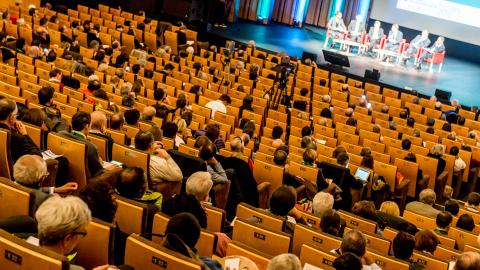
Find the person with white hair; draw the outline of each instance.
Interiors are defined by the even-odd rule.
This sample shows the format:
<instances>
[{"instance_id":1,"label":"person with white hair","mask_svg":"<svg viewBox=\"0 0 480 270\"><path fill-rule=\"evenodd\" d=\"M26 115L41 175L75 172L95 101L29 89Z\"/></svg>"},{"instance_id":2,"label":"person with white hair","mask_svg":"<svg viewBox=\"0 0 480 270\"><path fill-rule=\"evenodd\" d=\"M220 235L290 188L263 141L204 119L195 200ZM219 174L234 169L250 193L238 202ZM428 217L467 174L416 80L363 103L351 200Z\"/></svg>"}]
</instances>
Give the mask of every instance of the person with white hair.
<instances>
[{"instance_id":1,"label":"person with white hair","mask_svg":"<svg viewBox=\"0 0 480 270\"><path fill-rule=\"evenodd\" d=\"M194 48L192 46L188 46L186 49L186 52L189 54L193 55L195 52Z\"/></svg>"},{"instance_id":2,"label":"person with white hair","mask_svg":"<svg viewBox=\"0 0 480 270\"><path fill-rule=\"evenodd\" d=\"M35 214L35 218L37 222L38 234L38 245L61 255L68 255L72 253L83 237L87 236L87 227L91 220L91 212L86 203L77 197L71 196L64 197L56 196L52 196L42 204ZM116 267L105 265L94 268L94 270L107 269L116 269ZM70 270L79 270L84 268L74 265L70 265ZM31 244L37 244L30 240Z\"/></svg>"},{"instance_id":3,"label":"person with white hair","mask_svg":"<svg viewBox=\"0 0 480 270\"><path fill-rule=\"evenodd\" d=\"M194 196L200 202L209 202L210 197L209 196L210 191L213 186L213 182L210 173L201 171L192 174L187 180L186 185L186 193Z\"/></svg>"},{"instance_id":4,"label":"person with white hair","mask_svg":"<svg viewBox=\"0 0 480 270\"><path fill-rule=\"evenodd\" d=\"M299 259L296 255L289 253L286 253L278 255L271 259L267 267L267 270L300 270L302 269L301 264Z\"/></svg>"},{"instance_id":5,"label":"person with white hair","mask_svg":"<svg viewBox=\"0 0 480 270\"><path fill-rule=\"evenodd\" d=\"M318 192L314 197L312 201L312 208L314 215L318 217L322 217L324 213L328 210L329 210L333 209L334 201L334 197L330 193L324 192Z\"/></svg>"},{"instance_id":6,"label":"person with white hair","mask_svg":"<svg viewBox=\"0 0 480 270\"><path fill-rule=\"evenodd\" d=\"M56 193L64 194L78 189L78 184L74 182L68 183L60 187L41 187L42 182L48 177L47 165L43 158L36 155L22 155L13 166L13 175L15 182L21 185L35 190L35 207L38 208L51 194Z\"/></svg>"},{"instance_id":7,"label":"person with white hair","mask_svg":"<svg viewBox=\"0 0 480 270\"><path fill-rule=\"evenodd\" d=\"M456 270L476 270L480 269L480 255L478 252L474 252L470 251L471 252L465 252L460 256L458 258L453 269Z\"/></svg>"},{"instance_id":8,"label":"person with white hair","mask_svg":"<svg viewBox=\"0 0 480 270\"><path fill-rule=\"evenodd\" d=\"M423 216L429 217L435 219L440 211L434 208L433 206L435 203L436 198L436 194L434 190L430 189L425 189L420 192L419 197L419 201L414 201L407 204L405 209Z\"/></svg>"}]
</instances>

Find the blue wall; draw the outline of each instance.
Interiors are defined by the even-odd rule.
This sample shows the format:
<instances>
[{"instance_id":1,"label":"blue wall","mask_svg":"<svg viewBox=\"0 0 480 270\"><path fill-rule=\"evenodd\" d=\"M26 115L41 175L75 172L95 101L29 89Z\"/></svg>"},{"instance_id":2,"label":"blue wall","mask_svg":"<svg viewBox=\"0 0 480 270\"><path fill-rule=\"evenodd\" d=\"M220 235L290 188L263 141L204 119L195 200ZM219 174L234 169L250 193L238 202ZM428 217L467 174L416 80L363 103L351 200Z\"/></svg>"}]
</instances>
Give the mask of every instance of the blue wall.
<instances>
[{"instance_id":1,"label":"blue wall","mask_svg":"<svg viewBox=\"0 0 480 270\"><path fill-rule=\"evenodd\" d=\"M471 44L456 40L445 37L445 41L446 53L448 57L454 57L476 63L480 63L480 46ZM403 33L405 38L409 43L417 35L421 33L419 31L404 27L400 25L400 29ZM391 27L391 24L386 22L382 22L382 26L384 30L385 34L387 34ZM431 33L429 37L433 44L438 36L432 34ZM374 20L370 19L369 22L369 27L373 26Z\"/></svg>"}]
</instances>

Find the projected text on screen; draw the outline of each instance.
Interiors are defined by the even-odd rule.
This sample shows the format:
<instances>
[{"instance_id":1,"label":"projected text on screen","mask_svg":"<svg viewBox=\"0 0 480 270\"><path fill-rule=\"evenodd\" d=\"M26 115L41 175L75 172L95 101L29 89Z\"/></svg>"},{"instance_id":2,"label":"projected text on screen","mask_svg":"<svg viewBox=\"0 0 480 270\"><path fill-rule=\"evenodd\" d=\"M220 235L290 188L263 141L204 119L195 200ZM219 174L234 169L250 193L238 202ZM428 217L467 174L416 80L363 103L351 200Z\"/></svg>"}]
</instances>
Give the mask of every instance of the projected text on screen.
<instances>
[{"instance_id":1,"label":"projected text on screen","mask_svg":"<svg viewBox=\"0 0 480 270\"><path fill-rule=\"evenodd\" d=\"M397 8L413 12L446 20L455 22L480 28L480 18L479 20L480 9L479 4L480 0L474 0L472 1L464 0L398 0L397 4Z\"/></svg>"}]
</instances>

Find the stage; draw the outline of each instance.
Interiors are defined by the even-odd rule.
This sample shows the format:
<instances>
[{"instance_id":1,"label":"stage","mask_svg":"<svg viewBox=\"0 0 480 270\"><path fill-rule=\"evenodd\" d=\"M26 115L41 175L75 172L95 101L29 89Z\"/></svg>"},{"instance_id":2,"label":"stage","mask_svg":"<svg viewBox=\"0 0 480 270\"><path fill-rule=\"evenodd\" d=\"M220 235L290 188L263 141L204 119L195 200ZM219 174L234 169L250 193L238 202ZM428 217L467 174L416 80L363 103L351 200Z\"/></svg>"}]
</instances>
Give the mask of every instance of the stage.
<instances>
[{"instance_id":1,"label":"stage","mask_svg":"<svg viewBox=\"0 0 480 270\"><path fill-rule=\"evenodd\" d=\"M411 64L406 67L388 65L375 59L363 56L357 56L349 57L351 67L348 72L359 76L363 76L365 69L378 69L381 73L380 82L392 85L401 88L409 87L425 95L433 95L436 88L452 92L452 98L458 98L461 104L469 106L480 105L480 97L478 93L480 86L480 65L448 56L448 51L441 73L437 72L438 67L434 65L434 73L429 73L427 62L422 70L418 71ZM319 55L318 62L323 63L322 49L324 44L326 29L308 26L301 28L296 28L281 24L262 25L249 22L239 22L224 28L212 28L209 33L217 35L221 37L246 43L250 40L255 40L257 48L278 52L285 51L288 55L300 57L305 50Z\"/></svg>"}]
</instances>

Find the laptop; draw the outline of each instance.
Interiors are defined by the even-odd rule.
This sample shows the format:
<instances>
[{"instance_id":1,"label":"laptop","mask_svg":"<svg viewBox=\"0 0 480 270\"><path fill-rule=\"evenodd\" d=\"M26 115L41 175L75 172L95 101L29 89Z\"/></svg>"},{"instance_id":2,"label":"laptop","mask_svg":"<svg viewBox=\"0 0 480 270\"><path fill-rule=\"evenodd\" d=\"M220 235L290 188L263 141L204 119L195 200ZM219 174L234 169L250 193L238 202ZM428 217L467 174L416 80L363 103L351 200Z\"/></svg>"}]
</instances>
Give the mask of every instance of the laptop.
<instances>
[{"instance_id":1,"label":"laptop","mask_svg":"<svg viewBox=\"0 0 480 270\"><path fill-rule=\"evenodd\" d=\"M359 179L362 183L366 183L369 179L370 174L371 172L370 170L359 167L356 172L354 176L355 176L355 178Z\"/></svg>"}]
</instances>

